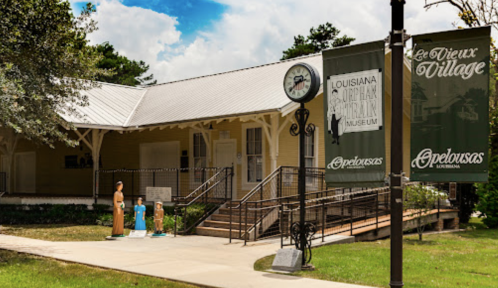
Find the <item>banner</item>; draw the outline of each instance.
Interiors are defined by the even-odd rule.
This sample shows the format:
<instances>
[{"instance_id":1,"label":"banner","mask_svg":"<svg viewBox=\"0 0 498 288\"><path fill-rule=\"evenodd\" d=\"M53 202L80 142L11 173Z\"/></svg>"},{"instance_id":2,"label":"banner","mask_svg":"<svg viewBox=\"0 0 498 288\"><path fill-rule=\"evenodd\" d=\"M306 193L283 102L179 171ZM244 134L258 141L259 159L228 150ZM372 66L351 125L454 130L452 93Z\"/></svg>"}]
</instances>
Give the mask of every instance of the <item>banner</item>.
<instances>
[{"instance_id":1,"label":"banner","mask_svg":"<svg viewBox=\"0 0 498 288\"><path fill-rule=\"evenodd\" d=\"M328 187L371 187L384 186L385 180L385 144L384 115L384 76L385 46L384 41L362 44L323 51L324 87L324 98L325 132L326 172L325 179Z\"/></svg>"},{"instance_id":2,"label":"banner","mask_svg":"<svg viewBox=\"0 0 498 288\"><path fill-rule=\"evenodd\" d=\"M413 36L411 104L411 171L410 180L419 181L452 182L488 182L489 88L490 27L469 29Z\"/></svg>"}]
</instances>

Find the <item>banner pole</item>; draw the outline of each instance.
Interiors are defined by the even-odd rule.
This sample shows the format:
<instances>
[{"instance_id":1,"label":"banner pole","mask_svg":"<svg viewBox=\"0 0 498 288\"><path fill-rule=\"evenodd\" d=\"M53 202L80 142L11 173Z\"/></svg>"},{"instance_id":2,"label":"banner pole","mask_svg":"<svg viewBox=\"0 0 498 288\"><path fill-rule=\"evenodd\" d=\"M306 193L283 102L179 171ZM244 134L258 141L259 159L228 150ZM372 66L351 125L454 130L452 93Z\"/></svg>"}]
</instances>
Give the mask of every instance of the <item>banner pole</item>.
<instances>
[{"instance_id":1,"label":"banner pole","mask_svg":"<svg viewBox=\"0 0 498 288\"><path fill-rule=\"evenodd\" d=\"M405 0L391 0L392 12L392 29L390 37L390 46L392 53L392 67L391 71L392 79L392 96L391 139L391 169L390 178L391 200L391 270L390 287L403 287L402 272L403 271L402 264L403 253L402 249L403 231L402 227L403 209L403 186L402 179L403 175L402 171L403 167L403 83L404 34L404 8Z\"/></svg>"}]
</instances>

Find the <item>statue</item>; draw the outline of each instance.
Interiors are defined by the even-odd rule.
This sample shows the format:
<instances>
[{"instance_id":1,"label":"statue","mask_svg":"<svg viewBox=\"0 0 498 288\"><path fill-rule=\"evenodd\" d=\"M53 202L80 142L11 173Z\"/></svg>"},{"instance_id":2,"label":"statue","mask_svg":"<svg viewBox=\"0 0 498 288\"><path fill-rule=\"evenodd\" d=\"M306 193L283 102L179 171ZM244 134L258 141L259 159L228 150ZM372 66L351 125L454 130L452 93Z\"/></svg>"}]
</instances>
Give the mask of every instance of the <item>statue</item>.
<instances>
[{"instance_id":1,"label":"statue","mask_svg":"<svg viewBox=\"0 0 498 288\"><path fill-rule=\"evenodd\" d=\"M154 232L153 236L164 236L166 235L163 233L163 227L164 211L162 207L162 202L156 202L156 207L154 215L155 233Z\"/></svg>"},{"instance_id":2,"label":"statue","mask_svg":"<svg viewBox=\"0 0 498 288\"><path fill-rule=\"evenodd\" d=\"M143 201L141 197L139 197L137 201L138 206L137 204L134 208L135 214L135 230L146 230L146 224L145 220L146 212L146 208L144 204L143 206Z\"/></svg>"},{"instance_id":3,"label":"statue","mask_svg":"<svg viewBox=\"0 0 498 288\"><path fill-rule=\"evenodd\" d=\"M114 204L113 211L113 222L112 237L124 237L124 211L125 205L124 200L124 196L122 191L123 187L123 183L119 180L116 184L116 192L114 193L113 204Z\"/></svg>"}]
</instances>

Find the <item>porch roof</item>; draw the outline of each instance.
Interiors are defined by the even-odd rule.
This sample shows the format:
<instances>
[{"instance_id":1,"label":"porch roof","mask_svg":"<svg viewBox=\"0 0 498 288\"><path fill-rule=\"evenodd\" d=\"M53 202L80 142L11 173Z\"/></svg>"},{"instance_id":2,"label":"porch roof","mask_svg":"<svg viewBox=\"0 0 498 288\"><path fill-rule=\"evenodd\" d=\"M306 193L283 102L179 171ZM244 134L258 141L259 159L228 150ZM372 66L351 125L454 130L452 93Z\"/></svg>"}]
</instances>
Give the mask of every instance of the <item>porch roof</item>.
<instances>
[{"instance_id":1,"label":"porch roof","mask_svg":"<svg viewBox=\"0 0 498 288\"><path fill-rule=\"evenodd\" d=\"M124 129L128 130L139 129L144 127L237 116L284 110L295 103L289 100L285 94L282 87L283 79L286 72L291 66L299 62L304 62L314 66L318 71L322 72L322 57L320 53L278 62L216 74L165 83L142 88L102 83L102 87L82 92L89 97L89 106L76 108L84 117L71 117L63 115L66 120L72 122L78 127L99 127L120 130Z\"/></svg>"}]
</instances>

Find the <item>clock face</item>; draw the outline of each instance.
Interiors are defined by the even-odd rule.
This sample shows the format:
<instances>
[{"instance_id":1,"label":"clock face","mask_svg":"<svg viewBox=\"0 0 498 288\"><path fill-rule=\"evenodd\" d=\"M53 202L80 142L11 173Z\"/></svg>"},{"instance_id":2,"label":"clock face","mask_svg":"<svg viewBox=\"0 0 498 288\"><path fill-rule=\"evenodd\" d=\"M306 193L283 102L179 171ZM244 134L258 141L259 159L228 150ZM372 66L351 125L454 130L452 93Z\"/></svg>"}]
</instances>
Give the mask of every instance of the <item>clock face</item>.
<instances>
[{"instance_id":1,"label":"clock face","mask_svg":"<svg viewBox=\"0 0 498 288\"><path fill-rule=\"evenodd\" d=\"M287 95L292 101L304 103L309 101L314 98L318 90L320 84L319 81L319 77L317 71L312 67L304 63L300 63L291 67L288 71L285 76L284 83L284 88ZM318 87L316 83L318 77Z\"/></svg>"}]
</instances>

